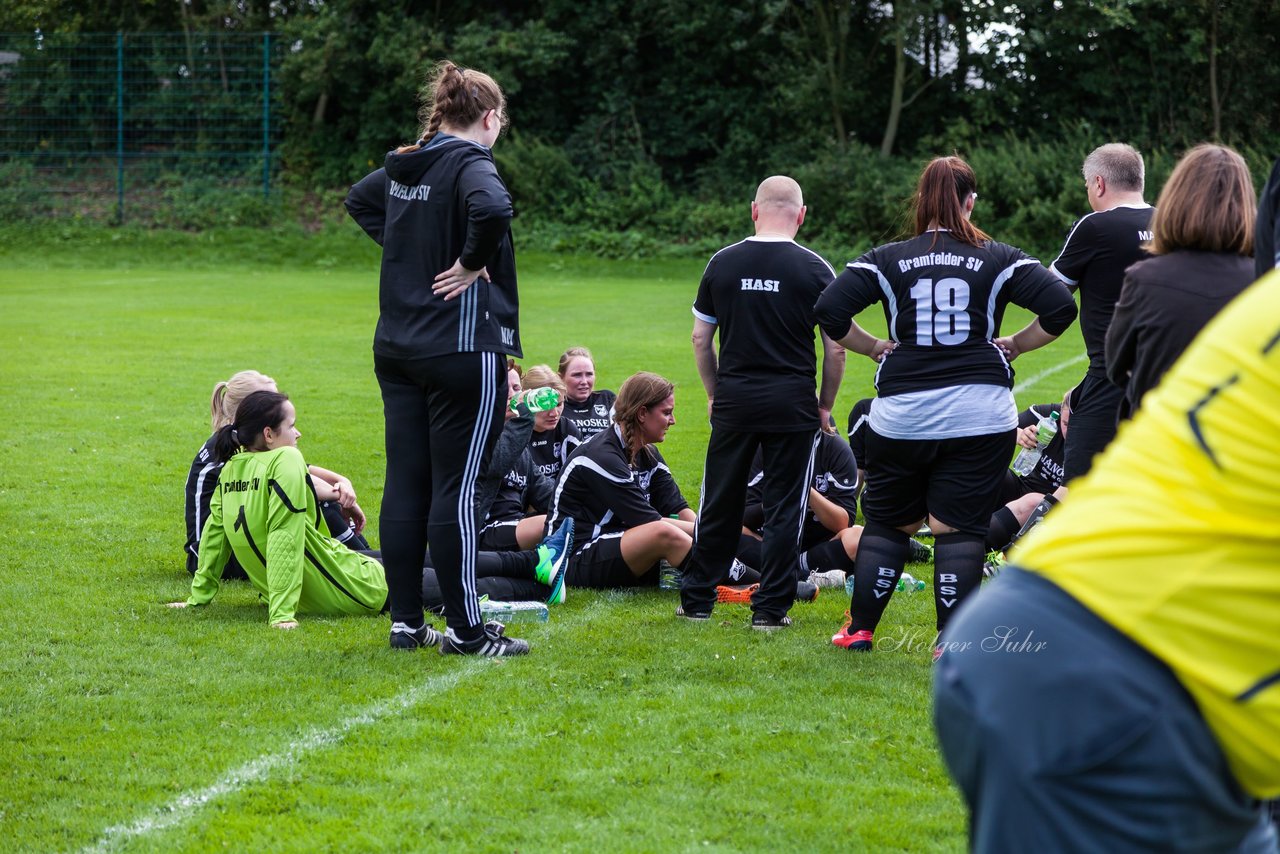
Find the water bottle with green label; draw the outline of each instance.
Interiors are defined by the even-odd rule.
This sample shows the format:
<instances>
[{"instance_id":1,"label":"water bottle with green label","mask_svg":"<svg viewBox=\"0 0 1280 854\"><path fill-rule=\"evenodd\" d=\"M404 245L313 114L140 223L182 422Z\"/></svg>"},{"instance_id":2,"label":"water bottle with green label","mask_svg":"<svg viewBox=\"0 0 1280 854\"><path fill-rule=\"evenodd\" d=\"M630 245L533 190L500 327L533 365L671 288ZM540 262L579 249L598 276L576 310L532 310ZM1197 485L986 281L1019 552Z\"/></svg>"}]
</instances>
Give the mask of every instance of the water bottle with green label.
<instances>
[{"instance_id":1,"label":"water bottle with green label","mask_svg":"<svg viewBox=\"0 0 1280 854\"><path fill-rule=\"evenodd\" d=\"M896 585L896 590L902 592L915 592L924 589L926 585L924 581L916 579L908 573L904 572L900 577Z\"/></svg>"},{"instance_id":2,"label":"water bottle with green label","mask_svg":"<svg viewBox=\"0 0 1280 854\"><path fill-rule=\"evenodd\" d=\"M547 386L531 390L524 394L523 398L519 395L512 399L510 407L513 412L518 411L518 404L522 398L530 412L538 412L545 411L555 408L560 402L560 394L553 388Z\"/></svg>"},{"instance_id":3,"label":"water bottle with green label","mask_svg":"<svg viewBox=\"0 0 1280 854\"><path fill-rule=\"evenodd\" d=\"M1059 412L1054 412L1040 420L1036 432L1037 444L1035 448L1029 448L1021 447L1013 462L1011 467L1015 474L1022 476L1027 476L1034 470L1040 459L1044 450L1052 440L1059 430Z\"/></svg>"}]
</instances>

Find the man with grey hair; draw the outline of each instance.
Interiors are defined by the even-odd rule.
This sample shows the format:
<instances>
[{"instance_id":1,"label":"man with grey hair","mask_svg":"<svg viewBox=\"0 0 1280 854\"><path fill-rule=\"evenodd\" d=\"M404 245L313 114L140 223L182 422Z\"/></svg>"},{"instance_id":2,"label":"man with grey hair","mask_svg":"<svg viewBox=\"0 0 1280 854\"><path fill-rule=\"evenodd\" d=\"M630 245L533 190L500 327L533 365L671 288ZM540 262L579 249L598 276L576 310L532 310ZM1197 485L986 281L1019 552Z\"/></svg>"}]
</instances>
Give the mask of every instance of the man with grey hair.
<instances>
[{"instance_id":1,"label":"man with grey hair","mask_svg":"<svg viewBox=\"0 0 1280 854\"><path fill-rule=\"evenodd\" d=\"M1104 353L1106 336L1122 287L1126 268L1146 256L1141 245L1151 237L1150 225L1154 209L1144 202L1144 165L1142 155L1128 144L1112 143L1097 147L1085 160L1082 171L1091 212L1074 224L1059 255L1049 268L1073 290L1080 290L1080 326L1089 361L1086 375L1071 394L1071 429L1065 441L1065 482L1087 473L1094 459L1115 437L1119 408L1125 391L1108 380Z\"/></svg>"},{"instance_id":2,"label":"man with grey hair","mask_svg":"<svg viewBox=\"0 0 1280 854\"><path fill-rule=\"evenodd\" d=\"M806 212L800 186L788 176L772 176L761 183L750 206L755 235L716 252L706 267L693 306L693 343L696 365L708 397L711 426L694 546L682 570L680 618L707 621L716 600L715 584L727 575L742 529L748 477L757 448L762 451L764 525L759 587L752 596L752 629L771 631L791 624L787 613L795 598L799 569L799 548L815 450L822 429L827 428L844 367L844 351L823 333L824 355L820 396L815 395L817 361L814 348L817 298L836 275L826 260L794 241Z\"/></svg>"}]
</instances>

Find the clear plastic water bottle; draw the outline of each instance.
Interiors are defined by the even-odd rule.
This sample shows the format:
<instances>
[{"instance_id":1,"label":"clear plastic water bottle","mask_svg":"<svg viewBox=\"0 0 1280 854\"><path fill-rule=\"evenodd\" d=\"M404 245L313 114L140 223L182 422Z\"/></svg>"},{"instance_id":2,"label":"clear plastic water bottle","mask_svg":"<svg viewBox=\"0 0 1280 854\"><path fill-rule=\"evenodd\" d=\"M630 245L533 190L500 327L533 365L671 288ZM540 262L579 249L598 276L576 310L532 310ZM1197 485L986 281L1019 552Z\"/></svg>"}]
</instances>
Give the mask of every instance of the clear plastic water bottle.
<instances>
[{"instance_id":1,"label":"clear plastic water bottle","mask_svg":"<svg viewBox=\"0 0 1280 854\"><path fill-rule=\"evenodd\" d=\"M924 581L916 579L908 573L904 572L900 577L896 585L896 590L900 592L915 592L924 589L926 585Z\"/></svg>"},{"instance_id":2,"label":"clear plastic water bottle","mask_svg":"<svg viewBox=\"0 0 1280 854\"><path fill-rule=\"evenodd\" d=\"M855 575L850 571L846 576L845 584L846 594L851 597L853 595L855 587Z\"/></svg>"},{"instance_id":3,"label":"clear plastic water bottle","mask_svg":"<svg viewBox=\"0 0 1280 854\"><path fill-rule=\"evenodd\" d=\"M492 600L485 596L479 602L483 621L495 620L502 623L525 622L546 622L549 618L549 611L546 603L537 601L498 601Z\"/></svg>"},{"instance_id":4,"label":"clear plastic water bottle","mask_svg":"<svg viewBox=\"0 0 1280 854\"><path fill-rule=\"evenodd\" d=\"M674 566L664 559L659 562L659 588L663 590L679 590L681 582L681 572Z\"/></svg>"},{"instance_id":5,"label":"clear plastic water bottle","mask_svg":"<svg viewBox=\"0 0 1280 854\"><path fill-rule=\"evenodd\" d=\"M523 400L530 412L538 412L545 411L555 408L560 402L560 394L552 387L542 387L528 391L523 396ZM517 396L511 400L510 406L513 412L517 411L521 396Z\"/></svg>"},{"instance_id":6,"label":"clear plastic water bottle","mask_svg":"<svg viewBox=\"0 0 1280 854\"><path fill-rule=\"evenodd\" d=\"M1035 448L1029 448L1021 447L1013 462L1011 467L1015 474L1022 476L1027 476L1034 470L1040 459L1044 450L1052 440L1059 430L1059 413L1054 412L1039 421L1036 434L1037 444Z\"/></svg>"}]
</instances>

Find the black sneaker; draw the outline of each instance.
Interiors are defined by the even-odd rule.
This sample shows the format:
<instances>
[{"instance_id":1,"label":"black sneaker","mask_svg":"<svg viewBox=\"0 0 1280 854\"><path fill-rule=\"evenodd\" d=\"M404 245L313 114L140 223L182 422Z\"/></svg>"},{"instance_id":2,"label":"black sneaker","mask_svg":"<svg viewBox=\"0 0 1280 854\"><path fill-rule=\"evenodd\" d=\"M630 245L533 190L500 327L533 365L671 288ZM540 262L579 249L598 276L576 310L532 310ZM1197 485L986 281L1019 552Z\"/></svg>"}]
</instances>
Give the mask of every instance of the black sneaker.
<instances>
[{"instance_id":1,"label":"black sneaker","mask_svg":"<svg viewBox=\"0 0 1280 854\"><path fill-rule=\"evenodd\" d=\"M774 617L760 614L754 614L751 623L752 630L767 631L774 631L789 627L793 624L789 616Z\"/></svg>"},{"instance_id":2,"label":"black sneaker","mask_svg":"<svg viewBox=\"0 0 1280 854\"><path fill-rule=\"evenodd\" d=\"M711 609L691 608L687 609L683 606L678 606L675 612L676 617L689 621L706 621L710 620L711 614Z\"/></svg>"},{"instance_id":3,"label":"black sneaker","mask_svg":"<svg viewBox=\"0 0 1280 854\"><path fill-rule=\"evenodd\" d=\"M797 581L795 597L796 601L807 602L814 602L818 597L819 593L819 589L818 585L809 581Z\"/></svg>"},{"instance_id":4,"label":"black sneaker","mask_svg":"<svg viewBox=\"0 0 1280 854\"><path fill-rule=\"evenodd\" d=\"M908 542L909 548L909 563L929 563L933 561L934 549L930 546L912 537Z\"/></svg>"},{"instance_id":5,"label":"black sneaker","mask_svg":"<svg viewBox=\"0 0 1280 854\"><path fill-rule=\"evenodd\" d=\"M442 639L442 635L427 623L416 630L401 622L393 622L390 634L390 648L411 650L423 647L431 647L440 646Z\"/></svg>"},{"instance_id":6,"label":"black sneaker","mask_svg":"<svg viewBox=\"0 0 1280 854\"><path fill-rule=\"evenodd\" d=\"M473 655L487 657L504 657L529 654L530 649L529 644L524 640L507 637L504 632L505 627L500 623L490 621L483 626L483 635L474 641L466 642L459 640L451 629L447 631L440 646L440 652L444 655Z\"/></svg>"}]
</instances>

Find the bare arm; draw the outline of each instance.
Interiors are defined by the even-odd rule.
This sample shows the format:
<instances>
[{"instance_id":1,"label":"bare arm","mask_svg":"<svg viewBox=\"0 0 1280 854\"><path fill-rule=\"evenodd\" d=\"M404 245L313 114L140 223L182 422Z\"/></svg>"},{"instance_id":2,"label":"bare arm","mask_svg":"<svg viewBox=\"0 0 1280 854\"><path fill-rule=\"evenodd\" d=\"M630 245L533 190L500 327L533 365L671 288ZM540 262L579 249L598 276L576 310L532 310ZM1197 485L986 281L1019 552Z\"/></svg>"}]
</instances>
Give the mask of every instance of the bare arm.
<instances>
[{"instance_id":1,"label":"bare arm","mask_svg":"<svg viewBox=\"0 0 1280 854\"><path fill-rule=\"evenodd\" d=\"M696 366L708 399L708 417L710 417L716 388L716 377L718 366L714 343L716 325L695 317L692 335L692 342Z\"/></svg>"},{"instance_id":2,"label":"bare arm","mask_svg":"<svg viewBox=\"0 0 1280 854\"><path fill-rule=\"evenodd\" d=\"M308 472L311 476L318 500L323 501L336 501L346 509L355 504L357 499L355 491L349 479L337 473L315 465L308 465Z\"/></svg>"},{"instance_id":3,"label":"bare arm","mask_svg":"<svg viewBox=\"0 0 1280 854\"><path fill-rule=\"evenodd\" d=\"M845 365L845 349L830 338L826 333L822 331L821 338L824 350L821 383L819 395L819 414L823 431L831 432L830 417L843 376Z\"/></svg>"},{"instance_id":4,"label":"bare arm","mask_svg":"<svg viewBox=\"0 0 1280 854\"><path fill-rule=\"evenodd\" d=\"M842 507L829 500L815 489L809 488L809 509L823 526L825 528L833 533L837 533L850 526L850 520L848 512Z\"/></svg>"},{"instance_id":5,"label":"bare arm","mask_svg":"<svg viewBox=\"0 0 1280 854\"><path fill-rule=\"evenodd\" d=\"M1058 335L1053 335L1045 331L1037 318L1021 330L1013 335L994 339L994 343L1004 351L1009 361L1013 361L1022 353L1037 349L1046 345L1057 339Z\"/></svg>"},{"instance_id":6,"label":"bare arm","mask_svg":"<svg viewBox=\"0 0 1280 854\"><path fill-rule=\"evenodd\" d=\"M837 343L849 350L868 357L877 362L881 361L884 355L893 350L897 346L892 340L881 340L872 335L864 329L855 321L851 321L848 332Z\"/></svg>"}]
</instances>

